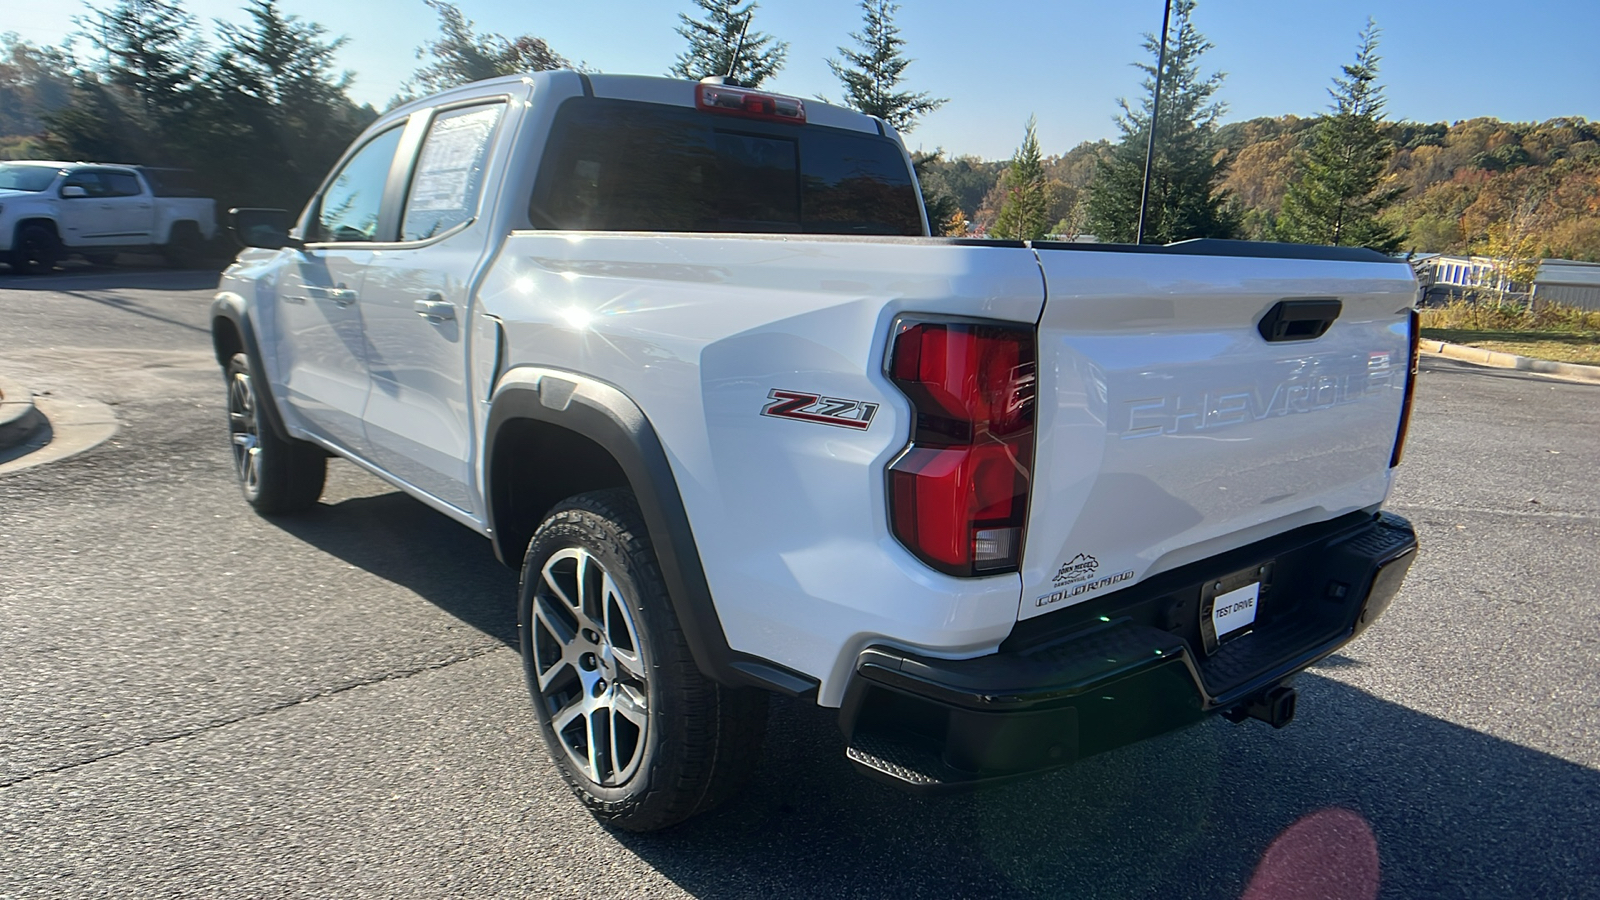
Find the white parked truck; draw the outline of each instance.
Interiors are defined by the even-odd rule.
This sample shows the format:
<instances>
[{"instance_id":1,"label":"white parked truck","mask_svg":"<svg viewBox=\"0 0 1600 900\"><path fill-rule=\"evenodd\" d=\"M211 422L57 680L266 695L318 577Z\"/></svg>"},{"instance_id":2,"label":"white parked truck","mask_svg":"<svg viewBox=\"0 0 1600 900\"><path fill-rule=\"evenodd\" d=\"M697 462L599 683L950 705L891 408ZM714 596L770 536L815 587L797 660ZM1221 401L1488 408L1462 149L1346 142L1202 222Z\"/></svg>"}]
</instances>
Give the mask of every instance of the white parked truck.
<instances>
[{"instance_id":1,"label":"white parked truck","mask_svg":"<svg viewBox=\"0 0 1600 900\"><path fill-rule=\"evenodd\" d=\"M235 463L247 499L265 514L305 510L318 501L328 454L346 458L491 540L501 561L520 569L519 638L535 712L561 773L595 815L629 830L665 827L725 799L755 767L770 692L838 709L849 758L862 772L912 790L939 791L1013 779L1220 714L1284 725L1294 714L1293 676L1360 634L1392 601L1416 551L1411 525L1381 510L1404 442L1416 356L1415 281L1407 263L1365 250L1201 240L1161 247L930 238L908 154L883 121L840 108L727 85L561 71L476 83L389 111L355 143L296 222L283 210L236 210L234 228L248 248L224 274L212 310L216 355L226 374Z\"/></svg>"},{"instance_id":2,"label":"white parked truck","mask_svg":"<svg viewBox=\"0 0 1600 900\"><path fill-rule=\"evenodd\" d=\"M179 170L103 164L48 161L0 162L0 261L8 261L14 273L39 274L52 271L63 258L76 254L103 265L112 262L119 252L161 253L172 265L185 266L197 263L217 229L214 200L194 195Z\"/></svg>"}]
</instances>

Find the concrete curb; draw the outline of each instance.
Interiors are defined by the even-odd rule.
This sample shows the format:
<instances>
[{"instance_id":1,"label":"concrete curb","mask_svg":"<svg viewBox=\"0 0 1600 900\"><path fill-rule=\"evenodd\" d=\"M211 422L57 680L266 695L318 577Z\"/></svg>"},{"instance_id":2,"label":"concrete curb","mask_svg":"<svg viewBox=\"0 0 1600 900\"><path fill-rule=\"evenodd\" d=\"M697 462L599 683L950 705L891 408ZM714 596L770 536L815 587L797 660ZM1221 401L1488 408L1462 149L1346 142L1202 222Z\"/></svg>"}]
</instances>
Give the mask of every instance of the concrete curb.
<instances>
[{"instance_id":1,"label":"concrete curb","mask_svg":"<svg viewBox=\"0 0 1600 900\"><path fill-rule=\"evenodd\" d=\"M27 443L46 423L44 418L36 409L31 392L12 382L0 377L0 452Z\"/></svg>"},{"instance_id":2,"label":"concrete curb","mask_svg":"<svg viewBox=\"0 0 1600 900\"><path fill-rule=\"evenodd\" d=\"M1538 359L1433 340L1421 340L1419 344L1422 352L1485 366L1521 370L1580 383L1600 384L1600 366L1583 365Z\"/></svg>"},{"instance_id":3,"label":"concrete curb","mask_svg":"<svg viewBox=\"0 0 1600 900\"><path fill-rule=\"evenodd\" d=\"M0 451L0 477L48 463L66 459L93 449L113 437L119 428L113 409L109 405L95 400L40 396L36 399L38 416L42 424L25 442L7 450Z\"/></svg>"}]
</instances>

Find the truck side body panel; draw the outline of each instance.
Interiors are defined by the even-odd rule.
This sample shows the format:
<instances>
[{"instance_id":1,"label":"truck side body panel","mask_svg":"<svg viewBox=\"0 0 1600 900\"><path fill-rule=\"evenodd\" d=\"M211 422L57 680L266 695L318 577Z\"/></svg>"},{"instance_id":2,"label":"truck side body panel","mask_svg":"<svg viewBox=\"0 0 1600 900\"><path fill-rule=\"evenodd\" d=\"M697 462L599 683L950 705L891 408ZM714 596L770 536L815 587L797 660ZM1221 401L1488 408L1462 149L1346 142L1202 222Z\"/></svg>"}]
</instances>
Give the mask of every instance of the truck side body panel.
<instances>
[{"instance_id":1,"label":"truck side body panel","mask_svg":"<svg viewBox=\"0 0 1600 900\"><path fill-rule=\"evenodd\" d=\"M1020 587L1016 574L963 580L933 572L905 551L887 531L884 467L907 443L909 407L880 371L893 317L903 310L1032 323L1043 305L1043 288L1034 255L1024 248L956 246L932 240L879 241L672 235L523 232L509 237L481 290L482 311L504 322L510 361L579 372L617 386L642 408L666 446L729 645L822 679L821 703L837 704L851 657L871 639L887 637L937 653L966 655L990 651L1011 631ZM853 428L765 415L775 390L808 393L874 408L868 428Z\"/></svg>"}]
</instances>

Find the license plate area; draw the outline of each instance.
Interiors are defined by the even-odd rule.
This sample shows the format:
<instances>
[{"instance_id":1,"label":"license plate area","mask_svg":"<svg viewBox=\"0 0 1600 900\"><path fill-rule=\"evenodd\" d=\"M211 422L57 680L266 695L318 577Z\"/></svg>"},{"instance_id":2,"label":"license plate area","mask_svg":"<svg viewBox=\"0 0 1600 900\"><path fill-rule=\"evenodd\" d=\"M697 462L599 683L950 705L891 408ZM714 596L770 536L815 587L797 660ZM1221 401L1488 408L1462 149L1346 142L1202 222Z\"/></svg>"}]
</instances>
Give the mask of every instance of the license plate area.
<instances>
[{"instance_id":1,"label":"license plate area","mask_svg":"<svg viewBox=\"0 0 1600 900\"><path fill-rule=\"evenodd\" d=\"M1261 606L1270 590L1275 562L1269 561L1224 576L1206 581L1201 588L1199 622L1203 645L1207 655L1216 653L1222 644L1251 632L1259 620Z\"/></svg>"}]
</instances>

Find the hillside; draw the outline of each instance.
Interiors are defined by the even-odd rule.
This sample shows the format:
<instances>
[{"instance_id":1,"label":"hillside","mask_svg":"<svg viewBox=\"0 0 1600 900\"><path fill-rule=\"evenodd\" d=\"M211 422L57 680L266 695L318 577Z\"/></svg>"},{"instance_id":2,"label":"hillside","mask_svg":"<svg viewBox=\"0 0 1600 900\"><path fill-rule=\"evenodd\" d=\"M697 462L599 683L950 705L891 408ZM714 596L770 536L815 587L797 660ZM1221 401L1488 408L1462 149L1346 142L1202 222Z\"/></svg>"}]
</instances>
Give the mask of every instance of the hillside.
<instances>
[{"instance_id":1,"label":"hillside","mask_svg":"<svg viewBox=\"0 0 1600 900\"><path fill-rule=\"evenodd\" d=\"M1537 123L1508 123L1482 117L1452 124L1391 123L1387 129L1394 149L1385 180L1406 190L1385 216L1406 230L1405 248L1421 252L1465 253L1600 260L1600 124L1575 117ZM1227 124L1217 130L1217 150L1229 159L1229 171L1222 187L1241 209L1246 239L1271 239L1273 225L1295 167L1296 154L1309 146L1316 119L1286 116ZM967 156L934 160L925 167L929 189L951 192L979 233L991 223L1001 200L996 185L1007 164ZM1080 200L1093 176L1095 160L1110 150L1109 142L1083 144L1045 162L1057 192L1052 217L1073 233Z\"/></svg>"}]
</instances>

